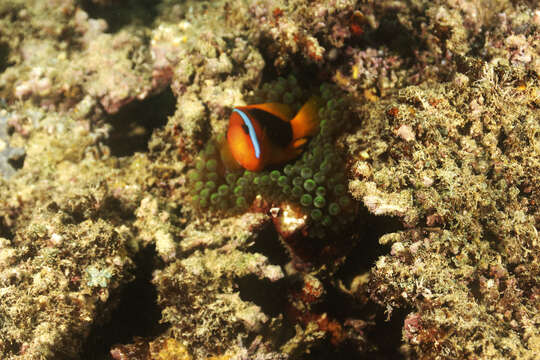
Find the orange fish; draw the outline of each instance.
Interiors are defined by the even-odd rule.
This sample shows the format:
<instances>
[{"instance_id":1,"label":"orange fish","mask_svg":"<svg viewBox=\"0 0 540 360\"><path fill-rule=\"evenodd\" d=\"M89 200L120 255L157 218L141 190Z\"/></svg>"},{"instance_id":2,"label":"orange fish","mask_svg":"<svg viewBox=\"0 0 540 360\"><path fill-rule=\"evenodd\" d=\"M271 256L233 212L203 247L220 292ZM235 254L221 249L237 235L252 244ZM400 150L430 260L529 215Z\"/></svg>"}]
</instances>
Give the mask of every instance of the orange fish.
<instances>
[{"instance_id":1,"label":"orange fish","mask_svg":"<svg viewBox=\"0 0 540 360\"><path fill-rule=\"evenodd\" d=\"M256 172L261 170L270 165L277 165L285 163L300 155L307 140L319 131L319 119L318 112L321 99L315 96L309 99L294 117L289 105L277 103L267 103L238 107L234 108L230 117L227 135L228 149L235 161L245 169Z\"/></svg>"}]
</instances>

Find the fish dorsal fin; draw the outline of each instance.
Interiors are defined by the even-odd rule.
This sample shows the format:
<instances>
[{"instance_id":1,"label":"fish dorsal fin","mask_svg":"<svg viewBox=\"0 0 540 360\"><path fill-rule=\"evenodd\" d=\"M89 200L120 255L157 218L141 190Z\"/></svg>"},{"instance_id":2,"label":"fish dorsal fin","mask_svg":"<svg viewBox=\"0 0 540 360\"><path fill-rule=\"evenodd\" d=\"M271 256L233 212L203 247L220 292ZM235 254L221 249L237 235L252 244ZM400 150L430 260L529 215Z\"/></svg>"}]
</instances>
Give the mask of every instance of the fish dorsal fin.
<instances>
[{"instance_id":1,"label":"fish dorsal fin","mask_svg":"<svg viewBox=\"0 0 540 360\"><path fill-rule=\"evenodd\" d=\"M263 103L265 104L260 104L245 106L245 108L256 108L267 112L277 117L286 122L289 122L293 117L294 113L289 105L285 104L277 103Z\"/></svg>"}]
</instances>

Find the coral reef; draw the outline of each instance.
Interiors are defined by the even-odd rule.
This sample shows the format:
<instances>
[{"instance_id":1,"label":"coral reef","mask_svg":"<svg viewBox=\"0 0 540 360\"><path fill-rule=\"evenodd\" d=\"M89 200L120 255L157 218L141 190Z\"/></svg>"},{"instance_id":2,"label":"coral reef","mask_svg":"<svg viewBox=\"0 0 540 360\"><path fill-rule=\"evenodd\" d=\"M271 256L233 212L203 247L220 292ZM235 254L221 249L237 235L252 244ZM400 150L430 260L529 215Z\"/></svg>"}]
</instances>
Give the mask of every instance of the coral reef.
<instances>
[{"instance_id":1,"label":"coral reef","mask_svg":"<svg viewBox=\"0 0 540 360\"><path fill-rule=\"evenodd\" d=\"M0 268L2 288L2 325L0 329L0 351L5 359L54 358L60 350L65 356L76 357L98 314L107 315L111 296L116 297L124 284L131 280L132 258L133 251L129 242L133 237L132 231L121 220L127 213L135 211L125 202L119 203L125 184L116 182L122 177L112 176L110 185L102 182L104 173L124 172L97 162L91 149L96 146L85 127L72 122L71 118L54 112L42 113L34 128L28 118L34 113L16 109L11 113L12 119L19 119L28 131L27 137L25 166L7 182L2 183L1 217L2 221L2 243ZM13 141L19 140L19 133L13 133Z\"/></svg>"},{"instance_id":2,"label":"coral reef","mask_svg":"<svg viewBox=\"0 0 540 360\"><path fill-rule=\"evenodd\" d=\"M271 38L271 45L268 49L274 59L273 64L278 68L287 66L295 55L300 54L310 63L321 64L327 61L334 61L343 50L346 40L363 32L359 13L354 15L355 1L347 0L344 1L296 1L256 2L251 6L250 11L257 20L261 29L261 36Z\"/></svg>"},{"instance_id":3,"label":"coral reef","mask_svg":"<svg viewBox=\"0 0 540 360\"><path fill-rule=\"evenodd\" d=\"M446 1L342 0L212 1L8 0L0 2L0 341L1 359L54 359L63 358L263 360L350 358L400 358L404 359L507 358L534 359L540 351L540 240L540 123L540 9L532 1L481 0ZM296 160L257 173L224 169L220 151L232 107L269 101L287 103L297 111L312 94L322 97L320 130ZM124 309L133 322L124 324L115 311ZM172 97L171 106L153 98ZM142 146L132 145L146 133Z\"/></svg>"},{"instance_id":4,"label":"coral reef","mask_svg":"<svg viewBox=\"0 0 540 360\"><path fill-rule=\"evenodd\" d=\"M537 142L538 124L533 104L538 100L529 93L536 80L526 80L511 69L486 63L476 79L457 72L453 82L426 87L412 86L399 91L398 100L380 101L365 118L366 127L361 136L355 135L348 138L351 153L370 148L369 157L356 163L357 179L350 183L350 191L374 213L400 216L408 230L383 236L380 242L392 244L391 255L381 257L374 268L370 286L374 297L387 306L396 307L406 304L414 309L405 322L414 324L404 328L404 341L418 349L418 356L431 359L436 351L444 353L449 357L464 358L476 353L503 358L509 345L520 358L532 358L537 335L533 329L538 293L538 249L536 223L538 213L536 177L540 168L537 156L530 156L528 145ZM397 163L390 178L381 157L389 156ZM443 313L462 314L468 308L469 320L461 322ZM470 74L471 68L464 65L460 70ZM447 331L452 331L452 337L447 337ZM493 309L486 314L483 309Z\"/></svg>"}]
</instances>

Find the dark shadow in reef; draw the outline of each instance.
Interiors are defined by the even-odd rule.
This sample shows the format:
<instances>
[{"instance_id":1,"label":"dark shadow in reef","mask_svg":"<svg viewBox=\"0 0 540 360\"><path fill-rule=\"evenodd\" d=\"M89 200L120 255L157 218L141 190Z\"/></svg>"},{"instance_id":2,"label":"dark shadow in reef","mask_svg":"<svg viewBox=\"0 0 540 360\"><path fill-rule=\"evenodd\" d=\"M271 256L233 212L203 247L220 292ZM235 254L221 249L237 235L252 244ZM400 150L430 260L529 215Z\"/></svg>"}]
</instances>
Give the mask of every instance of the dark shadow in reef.
<instances>
[{"instance_id":1,"label":"dark shadow in reef","mask_svg":"<svg viewBox=\"0 0 540 360\"><path fill-rule=\"evenodd\" d=\"M407 312L397 309L393 313L390 319L386 321L385 309L369 300L364 305L336 287L337 281L332 284L328 283L324 284L326 291L325 301L314 309L319 313L327 313L329 318L338 320L342 325L347 319L357 319L370 322L375 325L369 325L363 330L367 341L366 348L359 351L357 345L347 340L337 348L327 340L313 349L308 359L327 359L330 355L342 359L402 359L399 349L401 345L401 329ZM361 236L350 250L345 262L334 276L334 280L339 280L347 287L356 276L366 273L372 268L379 257L389 253L391 247L380 245L378 241L381 236L385 234L403 230L403 226L398 218L372 215L362 206L357 217L358 221L351 225L350 231Z\"/></svg>"},{"instance_id":2,"label":"dark shadow in reef","mask_svg":"<svg viewBox=\"0 0 540 360\"><path fill-rule=\"evenodd\" d=\"M407 309L394 309L389 320L387 322L387 315L385 310L379 307L374 320L375 325L367 334L368 340L377 347L366 354L365 359L394 359L396 360L405 359L405 355L400 352L400 348L402 344L402 330L405 319L407 315L410 311Z\"/></svg>"},{"instance_id":3,"label":"dark shadow in reef","mask_svg":"<svg viewBox=\"0 0 540 360\"><path fill-rule=\"evenodd\" d=\"M7 239L12 239L13 237L13 233L12 233L10 228L7 225L6 226L2 220L0 223L0 237Z\"/></svg>"},{"instance_id":4,"label":"dark shadow in reef","mask_svg":"<svg viewBox=\"0 0 540 360\"><path fill-rule=\"evenodd\" d=\"M399 218L386 216L376 216L370 213L363 205L359 210L357 217L358 220L351 227L353 234L359 234L359 238L356 243L354 249L351 249L346 261L335 276L347 284L351 282L354 276L370 270L380 256L388 254L391 246L379 244L379 238L386 234L396 232L404 229L404 228Z\"/></svg>"},{"instance_id":5,"label":"dark shadow in reef","mask_svg":"<svg viewBox=\"0 0 540 360\"><path fill-rule=\"evenodd\" d=\"M115 33L125 27L130 25L135 26L150 26L158 14L156 7L160 1L150 0L134 0L114 1L104 4L99 4L94 1L88 0L81 0L80 3L83 10L87 12L90 17L96 19L102 19L106 21L108 25L107 33Z\"/></svg>"},{"instance_id":6,"label":"dark shadow in reef","mask_svg":"<svg viewBox=\"0 0 540 360\"><path fill-rule=\"evenodd\" d=\"M235 283L237 284L240 296L243 301L250 301L261 307L262 311L269 316L275 317L282 313L287 304L287 295L288 279L283 279L273 282L267 279L260 279L254 275L250 275L236 279ZM284 266L290 259L272 223L268 223L259 233L254 243L248 250L251 253L257 253L265 255L268 259L268 263L274 265Z\"/></svg>"},{"instance_id":7,"label":"dark shadow in reef","mask_svg":"<svg viewBox=\"0 0 540 360\"><path fill-rule=\"evenodd\" d=\"M259 50L266 64L263 69L261 79L261 84L269 83L274 81L279 77L285 77L292 73L296 77L300 85L309 93L309 89L320 85L321 81L328 80L328 76L322 76L319 67L315 64L307 64L301 54L294 54L290 55L290 61L282 68L277 68L274 64L275 57L278 50L275 48L276 44L273 39L266 37L262 37L259 46Z\"/></svg>"},{"instance_id":8,"label":"dark shadow in reef","mask_svg":"<svg viewBox=\"0 0 540 360\"><path fill-rule=\"evenodd\" d=\"M267 257L270 264L284 266L290 259L285 248L279 239L279 236L273 224L269 221L259 233L253 245L247 250L250 252L263 254Z\"/></svg>"},{"instance_id":9,"label":"dark shadow in reef","mask_svg":"<svg viewBox=\"0 0 540 360\"><path fill-rule=\"evenodd\" d=\"M133 342L134 337L153 338L164 332L167 328L167 324L160 324L161 311L156 301L158 292L151 282L153 272L158 261L154 247L149 246L138 253L134 260L136 265L135 278L131 283L127 284L120 295L120 300L107 322L92 329L88 338L82 348L80 360L110 359L109 351L116 344L127 344Z\"/></svg>"},{"instance_id":10,"label":"dark shadow in reef","mask_svg":"<svg viewBox=\"0 0 540 360\"><path fill-rule=\"evenodd\" d=\"M365 304L336 288L336 282L323 281L326 293L321 304L312 304L312 313L317 314L327 313L329 319L334 319L343 325L347 319L360 319L372 324L363 329L367 344L357 344L347 340L336 347L329 339L322 341L312 348L309 355L305 355L305 359L326 359L333 357L344 359L403 359L400 351L403 321L408 312L406 309L395 309L387 322L385 309L368 299ZM346 229L346 233L360 234L360 239L352 240L356 244L347 249L347 259L332 279L340 279L347 287L355 276L368 272L380 256L389 253L391 247L379 245L378 239L384 234L403 230L403 226L398 218L371 215L363 206L357 215L359 220ZM260 307L264 313L272 317L283 316L285 326L278 342L284 343L294 335L294 327L288 318L289 297L301 288L303 282L293 275L274 283L251 276L236 280L242 300L251 301ZM261 253L268 257L271 263L283 266L290 260L272 224L263 230L250 251Z\"/></svg>"},{"instance_id":11,"label":"dark shadow in reef","mask_svg":"<svg viewBox=\"0 0 540 360\"><path fill-rule=\"evenodd\" d=\"M400 360L405 358L399 351L401 344L401 331L404 320L408 312L402 309L395 309L389 321L385 321L387 316L384 310L379 308L376 312L373 321L376 325L367 329L365 334L367 339L366 349L359 350L355 344L346 341L337 347L326 340L316 346L311 350L310 354L306 354L301 360L324 360L333 358L343 360Z\"/></svg>"},{"instance_id":12,"label":"dark shadow in reef","mask_svg":"<svg viewBox=\"0 0 540 360\"><path fill-rule=\"evenodd\" d=\"M19 170L23 168L26 155L25 153L20 153L22 154L16 154L19 156L10 156L12 157L8 158L8 162L11 167L16 170Z\"/></svg>"},{"instance_id":13,"label":"dark shadow in reef","mask_svg":"<svg viewBox=\"0 0 540 360\"><path fill-rule=\"evenodd\" d=\"M111 155L119 157L132 155L136 152L144 152L148 151L148 143L151 137L153 130L164 126L167 122L169 116L173 115L176 107L176 99L170 88L167 89L156 95L141 101L135 101L126 105L120 109L118 113L109 116L107 122L111 124L113 128L108 139L104 142L111 149Z\"/></svg>"},{"instance_id":14,"label":"dark shadow in reef","mask_svg":"<svg viewBox=\"0 0 540 360\"><path fill-rule=\"evenodd\" d=\"M379 18L379 25L376 29L367 31L360 39L359 44L362 48L367 46L377 48L384 46L392 51L398 53L403 58L417 59L414 52L428 49L423 40L419 38L401 23L398 18L398 13L389 11ZM420 17L412 26L417 29L419 34L422 21Z\"/></svg>"},{"instance_id":15,"label":"dark shadow in reef","mask_svg":"<svg viewBox=\"0 0 540 360\"><path fill-rule=\"evenodd\" d=\"M11 64L9 64L8 60L10 49L8 44L0 42L0 73L4 72Z\"/></svg>"},{"instance_id":16,"label":"dark shadow in reef","mask_svg":"<svg viewBox=\"0 0 540 360\"><path fill-rule=\"evenodd\" d=\"M250 301L260 306L264 313L270 316L275 317L282 313L287 303L286 291L287 287L287 281L283 280L272 282L267 279L260 279L254 275L249 275L244 277L240 278L235 281L239 289L241 299L245 301Z\"/></svg>"}]
</instances>

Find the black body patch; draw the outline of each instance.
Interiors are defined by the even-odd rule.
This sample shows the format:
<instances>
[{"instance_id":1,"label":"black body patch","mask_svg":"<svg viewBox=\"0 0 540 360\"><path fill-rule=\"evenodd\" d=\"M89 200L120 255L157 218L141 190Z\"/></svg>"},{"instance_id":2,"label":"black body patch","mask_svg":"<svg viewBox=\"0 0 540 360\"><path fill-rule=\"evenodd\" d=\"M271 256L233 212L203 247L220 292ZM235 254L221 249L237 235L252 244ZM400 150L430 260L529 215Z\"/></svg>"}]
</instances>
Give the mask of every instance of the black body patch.
<instances>
[{"instance_id":1,"label":"black body patch","mask_svg":"<svg viewBox=\"0 0 540 360\"><path fill-rule=\"evenodd\" d=\"M268 112L257 108L247 108L242 111L248 112L251 118L259 121L261 127L265 132L271 142L281 147L285 148L292 142L292 129L291 124Z\"/></svg>"}]
</instances>

